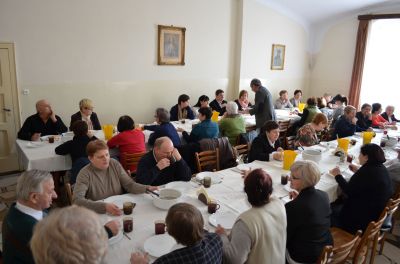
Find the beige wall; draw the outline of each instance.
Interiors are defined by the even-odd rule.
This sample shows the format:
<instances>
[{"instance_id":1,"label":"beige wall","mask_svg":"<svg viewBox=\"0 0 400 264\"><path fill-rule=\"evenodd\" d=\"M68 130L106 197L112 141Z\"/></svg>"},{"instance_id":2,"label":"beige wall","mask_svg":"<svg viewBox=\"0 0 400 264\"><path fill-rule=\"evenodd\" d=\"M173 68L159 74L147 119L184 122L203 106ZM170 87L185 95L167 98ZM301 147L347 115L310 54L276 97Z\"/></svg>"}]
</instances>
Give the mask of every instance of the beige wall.
<instances>
[{"instance_id":1,"label":"beige wall","mask_svg":"<svg viewBox=\"0 0 400 264\"><path fill-rule=\"evenodd\" d=\"M274 98L277 98L279 91L283 89L288 90L291 98L295 89L301 89L307 94L308 80L309 76L307 52L308 36L303 27L296 23L292 20L255 1L244 1L243 14L243 24L240 75L240 89L248 89L250 81L254 77L261 79L262 83L270 90ZM270 70L271 58L272 44L282 44L286 46L284 70Z\"/></svg>"},{"instance_id":2,"label":"beige wall","mask_svg":"<svg viewBox=\"0 0 400 264\"><path fill-rule=\"evenodd\" d=\"M331 27L326 33L323 39L319 52L313 55L314 59L310 80L310 86L309 93L315 96L322 96L325 92L330 93L333 95L340 93L348 96L351 79L354 56L356 41L356 37L358 25L358 21L356 17L344 20Z\"/></svg>"},{"instance_id":3,"label":"beige wall","mask_svg":"<svg viewBox=\"0 0 400 264\"><path fill-rule=\"evenodd\" d=\"M201 94L207 94L212 100L216 89L224 89L229 100L235 99L241 89L249 89L250 78L259 77L276 98L280 89L287 89L292 93L294 89L307 89L309 75L306 50L308 36L300 25L254 0L167 0L123 0L119 1L97 0L44 0L38 1L2 0L0 6L0 41L15 42L18 85L19 90L22 120L34 112L34 104L38 99L46 98L53 103L55 111L68 123L71 114L77 111L79 99L86 97L91 98L102 123L115 123L120 115L129 114L138 122L152 122L155 107L170 107L176 103L179 94L188 93L193 105ZM186 27L186 41L185 66L156 66L157 50L157 24ZM271 47L273 43L286 45L285 71L270 71ZM29 90L29 94L23 95L23 90Z\"/></svg>"}]
</instances>

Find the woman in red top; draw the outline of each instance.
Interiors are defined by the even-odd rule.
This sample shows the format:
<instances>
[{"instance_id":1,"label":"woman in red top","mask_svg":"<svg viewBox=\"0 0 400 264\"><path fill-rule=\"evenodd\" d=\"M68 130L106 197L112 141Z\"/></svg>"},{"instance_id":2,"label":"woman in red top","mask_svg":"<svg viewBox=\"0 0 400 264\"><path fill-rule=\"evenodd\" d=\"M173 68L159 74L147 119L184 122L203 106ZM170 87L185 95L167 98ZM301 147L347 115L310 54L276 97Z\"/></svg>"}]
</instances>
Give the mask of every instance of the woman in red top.
<instances>
[{"instance_id":1,"label":"woman in red top","mask_svg":"<svg viewBox=\"0 0 400 264\"><path fill-rule=\"evenodd\" d=\"M389 124L380 114L382 111L382 107L380 103L376 103L372 104L372 127L377 128L383 128Z\"/></svg>"},{"instance_id":2,"label":"woman in red top","mask_svg":"<svg viewBox=\"0 0 400 264\"><path fill-rule=\"evenodd\" d=\"M129 116L125 115L120 117L117 126L117 128L120 133L111 138L107 143L109 148L113 148L118 147L120 154L120 160L123 156L123 153L127 153L131 154L144 152L146 151L145 142L145 138L144 133L140 130L134 129L134 123L133 119ZM132 166L129 168L131 172L136 172L136 166Z\"/></svg>"}]
</instances>

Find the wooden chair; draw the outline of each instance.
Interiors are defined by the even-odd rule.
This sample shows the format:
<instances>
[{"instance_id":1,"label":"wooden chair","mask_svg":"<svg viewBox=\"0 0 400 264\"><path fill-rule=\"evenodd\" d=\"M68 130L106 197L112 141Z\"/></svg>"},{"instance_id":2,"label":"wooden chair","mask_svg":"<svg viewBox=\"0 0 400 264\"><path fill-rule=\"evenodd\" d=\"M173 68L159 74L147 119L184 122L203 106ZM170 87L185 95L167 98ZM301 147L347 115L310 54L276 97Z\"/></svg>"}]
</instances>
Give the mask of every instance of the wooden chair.
<instances>
[{"instance_id":1,"label":"wooden chair","mask_svg":"<svg viewBox=\"0 0 400 264\"><path fill-rule=\"evenodd\" d=\"M212 150L200 152L196 152L195 154L198 171L199 172L201 172L205 170L205 169L209 170L210 169L216 171L220 170L219 157L219 149L217 148L214 150Z\"/></svg>"},{"instance_id":2,"label":"wooden chair","mask_svg":"<svg viewBox=\"0 0 400 264\"><path fill-rule=\"evenodd\" d=\"M65 190L69 204L70 205L74 204L72 202L72 188L70 184L71 183L66 183L65 186Z\"/></svg>"},{"instance_id":3,"label":"wooden chair","mask_svg":"<svg viewBox=\"0 0 400 264\"><path fill-rule=\"evenodd\" d=\"M360 239L362 232L359 230L356 234L353 239L346 243L341 245L337 245L337 247L327 246L325 246L317 262L317 264L326 264L330 263L335 264L339 264L346 263L346 262L349 257L351 252L356 245Z\"/></svg>"},{"instance_id":4,"label":"wooden chair","mask_svg":"<svg viewBox=\"0 0 400 264\"><path fill-rule=\"evenodd\" d=\"M288 136L290 137L286 137L285 140L285 149L289 149L291 150L295 149L294 143L295 141L295 136Z\"/></svg>"},{"instance_id":5,"label":"wooden chair","mask_svg":"<svg viewBox=\"0 0 400 264\"><path fill-rule=\"evenodd\" d=\"M234 152L235 156L235 157L238 163L238 159L242 154L242 157L243 161L247 161L247 157L250 149L250 144L244 144L240 145L237 145L233 147Z\"/></svg>"},{"instance_id":6,"label":"wooden chair","mask_svg":"<svg viewBox=\"0 0 400 264\"><path fill-rule=\"evenodd\" d=\"M372 247L372 251L371 258L375 257L376 246L379 233L381 227L387 215L388 209L389 208L385 208L377 222L370 222L354 252L352 259L352 263L360 263L365 264L367 260L367 256L370 248ZM351 234L339 228L333 227L330 229L335 245L341 245L350 241L354 239L354 235Z\"/></svg>"},{"instance_id":7,"label":"wooden chair","mask_svg":"<svg viewBox=\"0 0 400 264\"><path fill-rule=\"evenodd\" d=\"M123 152L121 158L121 163L125 170L130 172L128 174L134 173L137 171L130 171L131 166L137 166L142 156L146 154L146 152L136 153L129 153Z\"/></svg>"},{"instance_id":8,"label":"wooden chair","mask_svg":"<svg viewBox=\"0 0 400 264\"><path fill-rule=\"evenodd\" d=\"M384 245L386 238L387 234L392 231L394 224L392 220L393 215L397 210L399 206L400 202L400 194L396 195L388 201L387 205L386 205L388 209L387 213L387 217L384 222L380 230L380 233L378 237L377 242L380 246L379 253L377 254L381 255L383 251ZM375 256L376 252L372 252L371 256L371 260L370 263L374 263L374 259L373 257ZM373 246L376 248L378 245Z\"/></svg>"}]
</instances>

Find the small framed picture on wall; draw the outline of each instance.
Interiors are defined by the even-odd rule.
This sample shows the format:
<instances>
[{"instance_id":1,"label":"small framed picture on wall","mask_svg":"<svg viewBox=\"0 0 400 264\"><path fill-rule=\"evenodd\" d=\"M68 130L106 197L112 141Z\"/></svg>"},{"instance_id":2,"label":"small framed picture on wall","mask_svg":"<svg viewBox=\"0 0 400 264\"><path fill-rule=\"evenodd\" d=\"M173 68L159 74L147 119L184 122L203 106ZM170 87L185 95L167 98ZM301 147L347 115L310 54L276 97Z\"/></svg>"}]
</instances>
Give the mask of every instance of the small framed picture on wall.
<instances>
[{"instance_id":1,"label":"small framed picture on wall","mask_svg":"<svg viewBox=\"0 0 400 264\"><path fill-rule=\"evenodd\" d=\"M158 25L158 65L185 65L185 59L184 61L185 51L185 34L186 28L180 27L168 26Z\"/></svg>"},{"instance_id":2,"label":"small framed picture on wall","mask_svg":"<svg viewBox=\"0 0 400 264\"><path fill-rule=\"evenodd\" d=\"M285 55L285 45L278 44L274 44L272 45L271 64L271 70L282 70L284 69Z\"/></svg>"}]
</instances>

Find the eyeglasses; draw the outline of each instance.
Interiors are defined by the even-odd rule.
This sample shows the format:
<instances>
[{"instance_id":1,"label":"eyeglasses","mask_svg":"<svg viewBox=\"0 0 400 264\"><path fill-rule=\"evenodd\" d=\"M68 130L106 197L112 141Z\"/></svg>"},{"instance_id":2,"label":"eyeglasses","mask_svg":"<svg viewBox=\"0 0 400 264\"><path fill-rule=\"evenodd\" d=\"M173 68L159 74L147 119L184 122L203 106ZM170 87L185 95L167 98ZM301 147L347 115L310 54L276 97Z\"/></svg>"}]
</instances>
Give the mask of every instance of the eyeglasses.
<instances>
[{"instance_id":1,"label":"eyeglasses","mask_svg":"<svg viewBox=\"0 0 400 264\"><path fill-rule=\"evenodd\" d=\"M299 180L302 178L298 177L295 177L291 175L290 178L293 180Z\"/></svg>"},{"instance_id":2,"label":"eyeglasses","mask_svg":"<svg viewBox=\"0 0 400 264\"><path fill-rule=\"evenodd\" d=\"M93 110L93 108L89 107L84 107L85 110Z\"/></svg>"}]
</instances>

